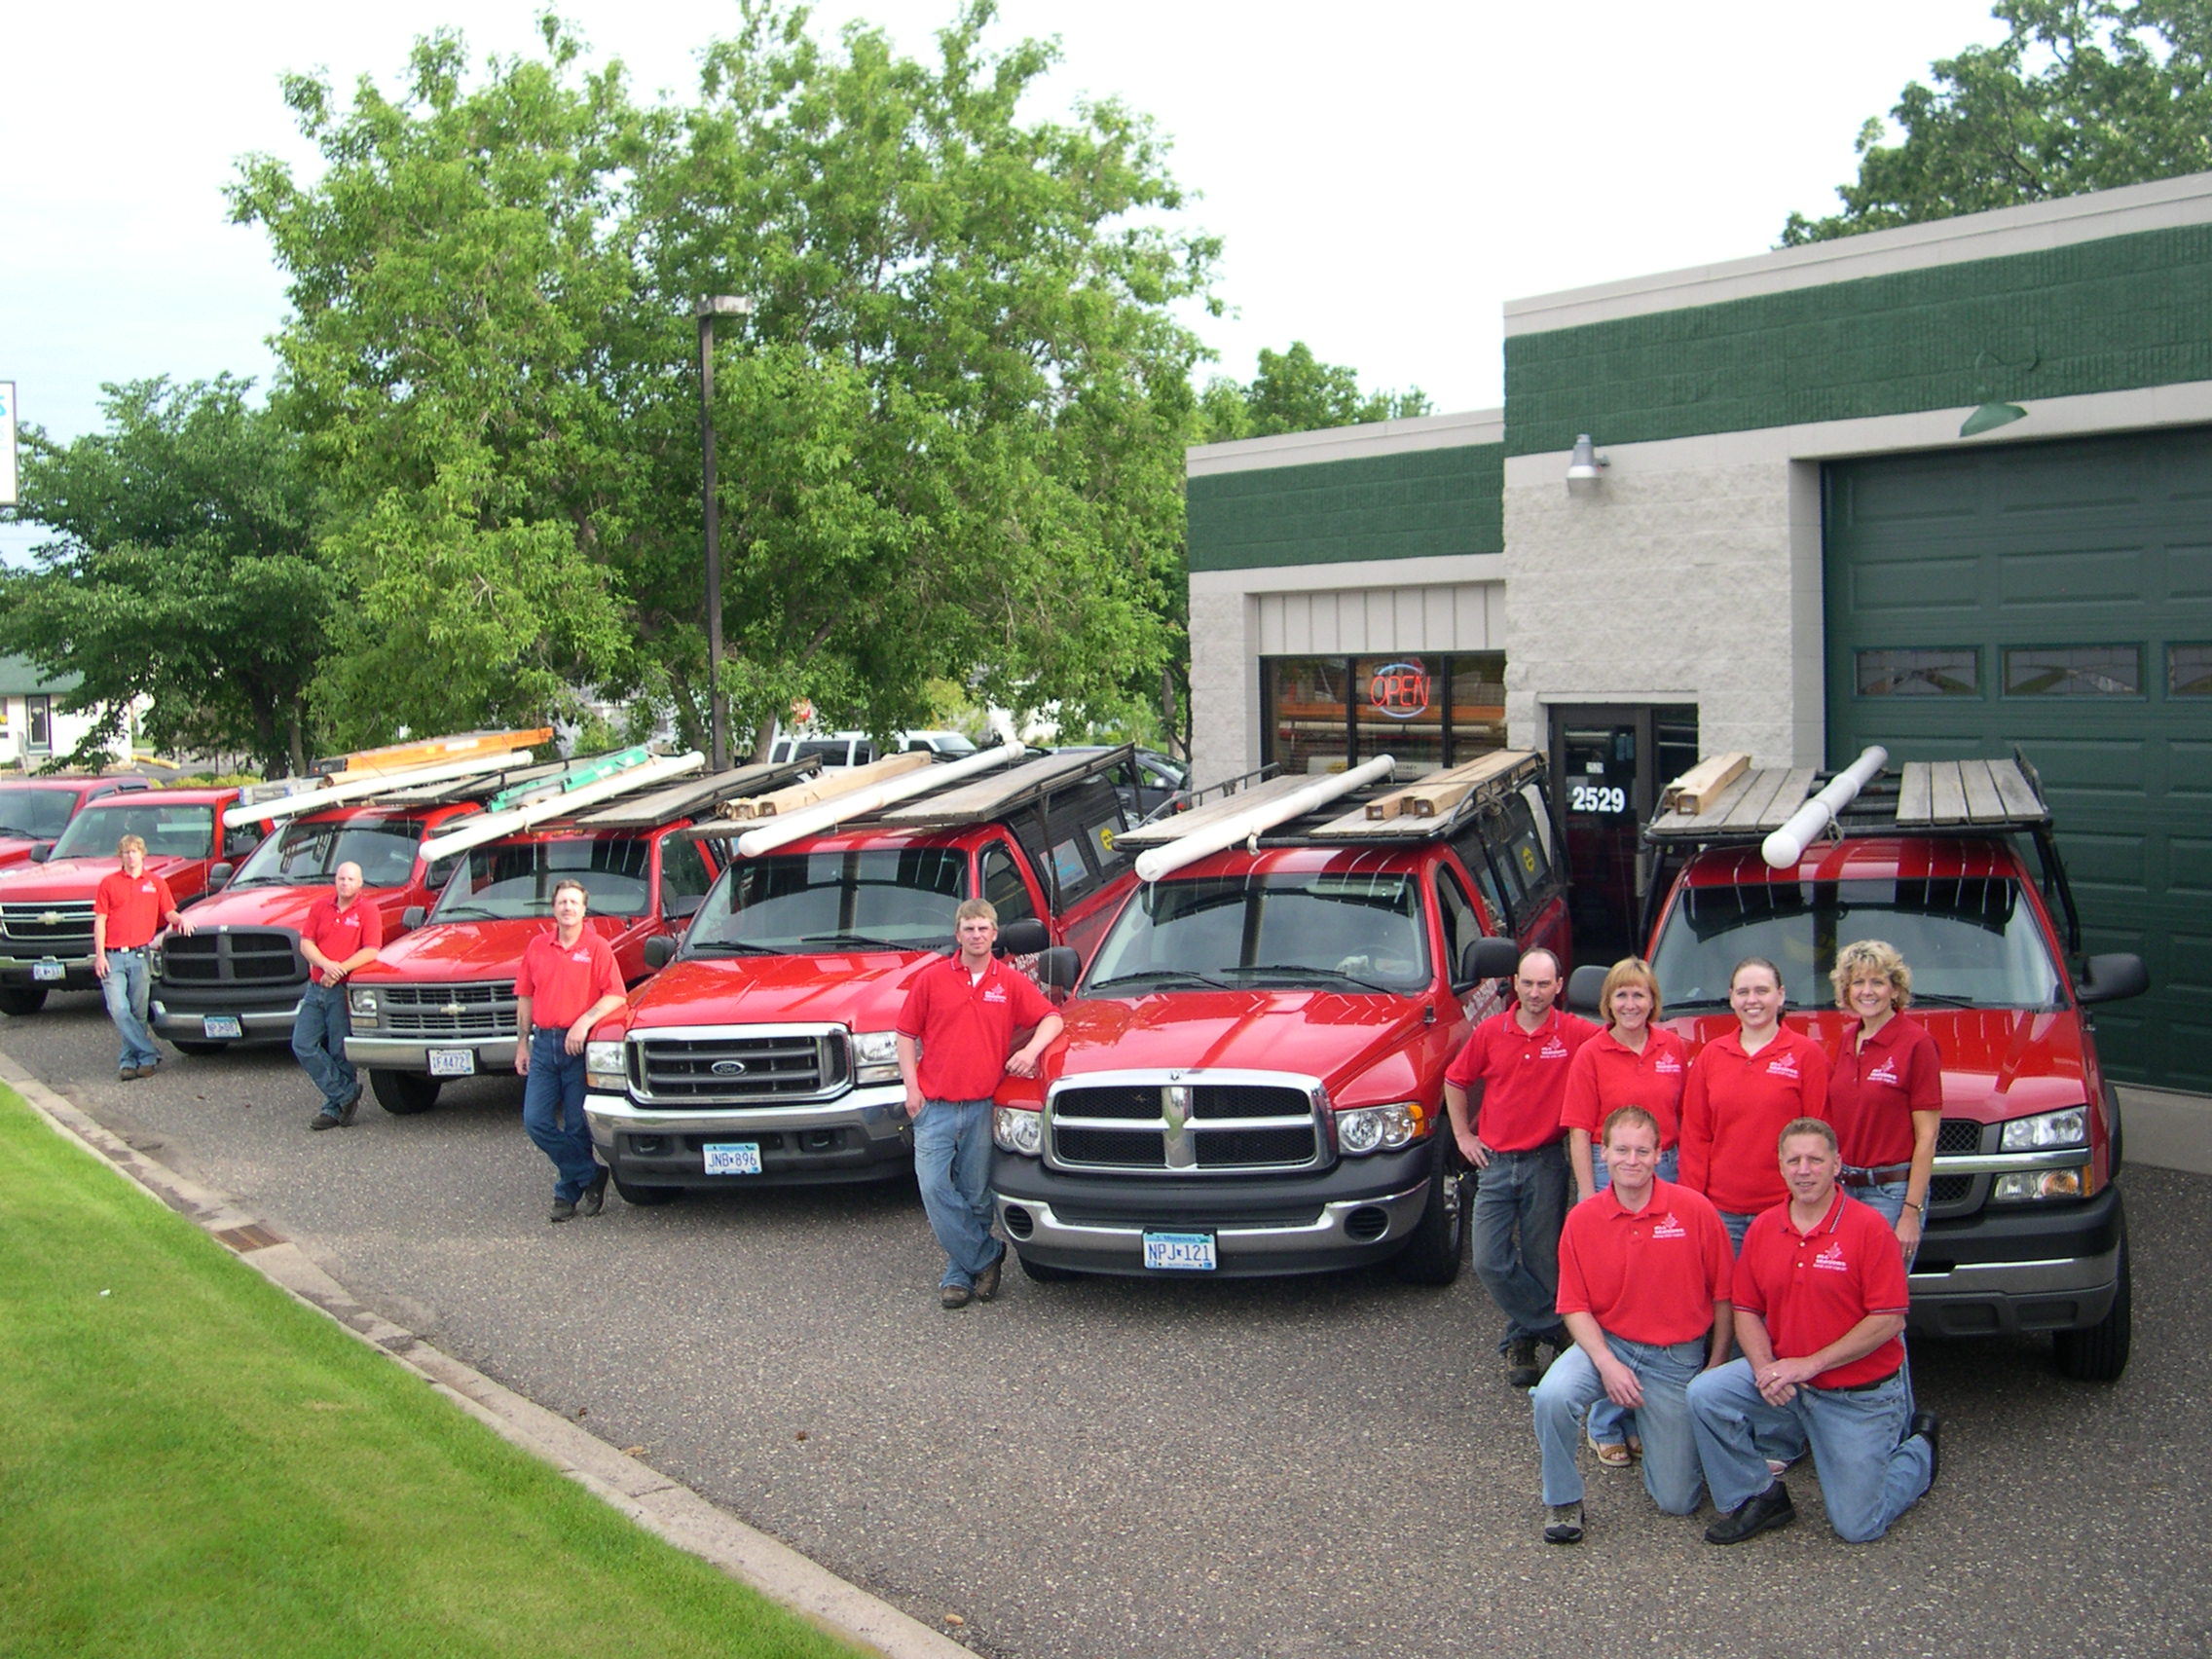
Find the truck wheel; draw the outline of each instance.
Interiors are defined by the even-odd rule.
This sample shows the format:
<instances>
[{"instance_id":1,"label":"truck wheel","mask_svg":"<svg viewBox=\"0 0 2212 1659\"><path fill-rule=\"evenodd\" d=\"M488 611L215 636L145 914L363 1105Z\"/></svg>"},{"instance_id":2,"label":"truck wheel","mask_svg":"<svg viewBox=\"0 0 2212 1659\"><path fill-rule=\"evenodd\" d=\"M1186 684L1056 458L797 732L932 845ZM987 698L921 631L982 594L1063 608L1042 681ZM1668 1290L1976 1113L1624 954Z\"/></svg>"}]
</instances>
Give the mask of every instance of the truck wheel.
<instances>
[{"instance_id":1,"label":"truck wheel","mask_svg":"<svg viewBox=\"0 0 2212 1659\"><path fill-rule=\"evenodd\" d=\"M435 1105L442 1086L440 1081L424 1075L387 1070L372 1070L369 1074L371 1088L379 1104L389 1113L400 1116L415 1115L426 1112Z\"/></svg>"},{"instance_id":2,"label":"truck wheel","mask_svg":"<svg viewBox=\"0 0 2212 1659\"><path fill-rule=\"evenodd\" d=\"M2086 1329L2054 1333L2054 1353L2061 1373L2074 1380L2103 1382L2117 1382L2126 1367L2131 1347L2131 1274L2127 1247L2123 1236L2120 1251L2118 1282L2114 1301L2105 1318Z\"/></svg>"},{"instance_id":3,"label":"truck wheel","mask_svg":"<svg viewBox=\"0 0 2212 1659\"><path fill-rule=\"evenodd\" d=\"M35 1014L42 1009L48 998L48 988L41 986L0 986L0 1013L15 1016L23 1016Z\"/></svg>"},{"instance_id":4,"label":"truck wheel","mask_svg":"<svg viewBox=\"0 0 2212 1659\"><path fill-rule=\"evenodd\" d=\"M208 1057L221 1053L229 1045L220 1042L189 1041L171 1039L172 1045L183 1054L193 1057Z\"/></svg>"},{"instance_id":5,"label":"truck wheel","mask_svg":"<svg viewBox=\"0 0 2212 1659\"><path fill-rule=\"evenodd\" d=\"M668 1203L681 1196L682 1189L676 1187L631 1184L614 1175L611 1182L617 1193L627 1204L640 1207L650 1207Z\"/></svg>"},{"instance_id":6,"label":"truck wheel","mask_svg":"<svg viewBox=\"0 0 2212 1659\"><path fill-rule=\"evenodd\" d=\"M1081 1276L1078 1272L1072 1270L1045 1264L1034 1260L1016 1250L1015 1255L1026 1277L1039 1283L1054 1283L1071 1281Z\"/></svg>"},{"instance_id":7,"label":"truck wheel","mask_svg":"<svg viewBox=\"0 0 2212 1659\"><path fill-rule=\"evenodd\" d=\"M1439 1132L1428 1198L1421 1215L1405 1247L1392 1263L1396 1275L1405 1282L1430 1286L1447 1286L1456 1280L1467 1251L1465 1174L1456 1167L1444 1134Z\"/></svg>"}]
</instances>

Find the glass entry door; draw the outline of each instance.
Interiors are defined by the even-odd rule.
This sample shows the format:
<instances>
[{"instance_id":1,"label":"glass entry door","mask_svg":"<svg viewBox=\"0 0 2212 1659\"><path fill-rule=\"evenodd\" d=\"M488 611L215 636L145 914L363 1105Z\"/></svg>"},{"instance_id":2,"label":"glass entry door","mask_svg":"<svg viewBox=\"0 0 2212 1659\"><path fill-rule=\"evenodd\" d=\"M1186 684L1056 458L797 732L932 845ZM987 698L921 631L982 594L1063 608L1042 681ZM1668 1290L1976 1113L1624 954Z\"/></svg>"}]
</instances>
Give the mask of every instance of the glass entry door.
<instances>
[{"instance_id":1,"label":"glass entry door","mask_svg":"<svg viewBox=\"0 0 2212 1659\"><path fill-rule=\"evenodd\" d=\"M1605 963L1642 952L1641 912L1648 868L1639 839L1665 784L1697 762L1697 714L1695 706L1588 705L1553 707L1548 711L1555 801L1564 821L1570 875L1569 900L1575 964Z\"/></svg>"}]
</instances>

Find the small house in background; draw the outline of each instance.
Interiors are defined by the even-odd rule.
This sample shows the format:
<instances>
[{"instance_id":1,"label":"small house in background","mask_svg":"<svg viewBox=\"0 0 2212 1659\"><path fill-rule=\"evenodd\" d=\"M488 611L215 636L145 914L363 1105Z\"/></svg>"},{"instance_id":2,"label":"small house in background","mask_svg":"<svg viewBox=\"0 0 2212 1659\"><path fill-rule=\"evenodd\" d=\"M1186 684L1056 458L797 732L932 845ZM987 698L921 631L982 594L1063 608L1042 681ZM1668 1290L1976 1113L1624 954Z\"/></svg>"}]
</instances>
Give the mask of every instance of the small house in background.
<instances>
[{"instance_id":1,"label":"small house in background","mask_svg":"<svg viewBox=\"0 0 2212 1659\"><path fill-rule=\"evenodd\" d=\"M50 677L23 656L0 655L0 765L34 771L58 756L69 756L92 724L92 715L63 712L62 704L81 682L77 675ZM128 737L110 746L110 760L120 764L129 760Z\"/></svg>"}]
</instances>

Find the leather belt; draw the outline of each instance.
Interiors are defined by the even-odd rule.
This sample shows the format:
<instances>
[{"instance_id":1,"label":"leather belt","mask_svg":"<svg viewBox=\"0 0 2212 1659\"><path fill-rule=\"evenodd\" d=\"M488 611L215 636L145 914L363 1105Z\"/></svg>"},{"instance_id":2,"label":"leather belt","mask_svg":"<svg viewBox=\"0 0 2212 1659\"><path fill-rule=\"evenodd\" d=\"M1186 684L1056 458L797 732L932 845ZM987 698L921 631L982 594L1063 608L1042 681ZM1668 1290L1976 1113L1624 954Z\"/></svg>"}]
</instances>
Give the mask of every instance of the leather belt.
<instances>
[{"instance_id":1,"label":"leather belt","mask_svg":"<svg viewBox=\"0 0 2212 1659\"><path fill-rule=\"evenodd\" d=\"M1861 1167L1845 1166L1841 1172L1842 1183L1848 1187L1868 1187L1908 1177L1911 1169L1910 1161L1880 1166Z\"/></svg>"}]
</instances>

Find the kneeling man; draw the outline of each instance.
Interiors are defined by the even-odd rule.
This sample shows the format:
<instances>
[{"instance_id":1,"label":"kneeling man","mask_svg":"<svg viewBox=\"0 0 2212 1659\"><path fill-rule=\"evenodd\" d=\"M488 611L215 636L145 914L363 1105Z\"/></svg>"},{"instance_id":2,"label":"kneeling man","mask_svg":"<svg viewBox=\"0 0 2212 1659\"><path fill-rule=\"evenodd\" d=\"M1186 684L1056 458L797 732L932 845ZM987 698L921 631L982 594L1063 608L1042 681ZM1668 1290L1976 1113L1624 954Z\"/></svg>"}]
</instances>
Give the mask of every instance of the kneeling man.
<instances>
[{"instance_id":1,"label":"kneeling man","mask_svg":"<svg viewBox=\"0 0 2212 1659\"><path fill-rule=\"evenodd\" d=\"M1936 1472L1938 1421L1933 1413L1913 1414L1901 1369L1908 1286L1894 1234L1880 1214L1837 1190L1841 1162L1835 1131L1823 1121L1799 1118L1782 1131L1778 1153L1790 1198L1752 1220L1734 1278L1736 1340L1744 1357L1701 1378L1688 1389L1698 1445L1715 1506L1727 1513L1705 1532L1710 1543L1732 1544L1795 1518L1790 1496L1756 1444L1766 1436L1810 1447L1831 1526L1848 1542L1875 1540L1933 1485Z\"/></svg>"},{"instance_id":2,"label":"kneeling man","mask_svg":"<svg viewBox=\"0 0 2212 1659\"><path fill-rule=\"evenodd\" d=\"M1558 1358L1531 1394L1547 1512L1546 1542L1571 1544L1582 1538L1584 1483L1575 1461L1581 1416L1602 1396L1636 1414L1642 1443L1644 1486L1654 1502L1667 1513L1687 1514L1697 1506L1703 1482L1685 1391L1694 1378L1725 1360L1730 1349L1733 1257L1725 1226L1708 1198L1656 1177L1660 1133L1655 1116L1640 1106L1621 1106L1606 1117L1601 1132L1610 1187L1568 1212L1560 1242L1558 1309L1575 1345Z\"/></svg>"}]
</instances>

